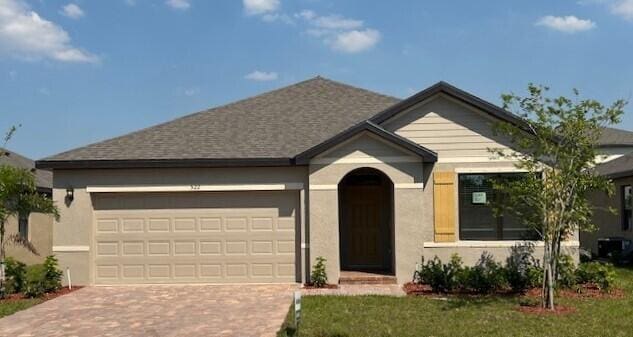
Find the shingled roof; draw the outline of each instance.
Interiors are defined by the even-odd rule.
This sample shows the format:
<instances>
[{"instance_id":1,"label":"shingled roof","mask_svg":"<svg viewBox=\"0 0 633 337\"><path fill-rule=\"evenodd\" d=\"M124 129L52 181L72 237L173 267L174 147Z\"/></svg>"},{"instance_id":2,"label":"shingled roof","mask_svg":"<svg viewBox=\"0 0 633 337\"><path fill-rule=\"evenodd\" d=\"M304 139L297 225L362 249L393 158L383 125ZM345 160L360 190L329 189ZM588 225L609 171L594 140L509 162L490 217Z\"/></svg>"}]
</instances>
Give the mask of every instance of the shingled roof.
<instances>
[{"instance_id":1,"label":"shingled roof","mask_svg":"<svg viewBox=\"0 0 633 337\"><path fill-rule=\"evenodd\" d=\"M249 98L182 117L174 120L125 135L58 154L36 162L37 168L84 168L149 167L234 166L267 166L294 165L296 156L327 142L369 120L377 126L401 111L439 93L443 93L483 111L498 119L515 124L525 129L525 122L520 118L486 101L444 82L440 82L404 100L344 84L317 76L311 79ZM599 146L633 146L633 132L605 127Z\"/></svg>"},{"instance_id":2,"label":"shingled roof","mask_svg":"<svg viewBox=\"0 0 633 337\"><path fill-rule=\"evenodd\" d=\"M625 177L633 176L633 153L631 153L621 157L604 163L596 166L596 171L600 174L609 178L614 179Z\"/></svg>"},{"instance_id":3,"label":"shingled roof","mask_svg":"<svg viewBox=\"0 0 633 337\"><path fill-rule=\"evenodd\" d=\"M14 152L4 149L0 148L0 165L6 165L20 168L30 170L35 173L35 181L37 187L45 192L49 192L52 188L52 172L43 170L35 169L35 162L28 158Z\"/></svg>"},{"instance_id":4,"label":"shingled roof","mask_svg":"<svg viewBox=\"0 0 633 337\"><path fill-rule=\"evenodd\" d=\"M604 127L598 145L603 147L616 146L633 146L633 132L619 129Z\"/></svg>"},{"instance_id":5,"label":"shingled roof","mask_svg":"<svg viewBox=\"0 0 633 337\"><path fill-rule=\"evenodd\" d=\"M44 167L53 162L86 161L88 165L98 161L125 161L144 162L143 167L156 161L173 160L191 160L222 159L235 162L247 159L251 165L254 160L261 159L261 163L274 163L276 159L279 164L312 147L334 136L344 130L371 117L400 100L395 98L340 83L320 77L311 79L253 97L179 118L175 120L118 137L62 153L44 159L37 164Z\"/></svg>"}]
</instances>

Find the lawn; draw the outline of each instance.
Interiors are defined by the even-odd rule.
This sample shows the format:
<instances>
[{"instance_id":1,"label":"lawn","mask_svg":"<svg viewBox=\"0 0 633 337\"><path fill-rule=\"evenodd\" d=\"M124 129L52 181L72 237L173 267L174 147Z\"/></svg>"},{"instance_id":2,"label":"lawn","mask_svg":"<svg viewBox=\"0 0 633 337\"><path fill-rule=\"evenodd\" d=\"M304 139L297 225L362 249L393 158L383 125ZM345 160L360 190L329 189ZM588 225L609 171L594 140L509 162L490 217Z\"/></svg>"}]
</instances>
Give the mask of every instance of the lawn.
<instances>
[{"instance_id":1,"label":"lawn","mask_svg":"<svg viewBox=\"0 0 633 337\"><path fill-rule=\"evenodd\" d=\"M325 337L384 336L412 337L429 336L556 336L631 336L633 332L633 270L617 268L619 286L625 290L625 297L621 299L560 299L558 303L576 308L575 312L559 316L548 315L542 316L518 312L518 297L497 297L473 299L457 298L441 300L424 297L408 297L400 298L377 296L346 297L324 296L303 297L302 302L302 321L298 336ZM286 323L277 336L293 336L292 331ZM289 314L286 322L292 322L292 314Z\"/></svg>"},{"instance_id":2,"label":"lawn","mask_svg":"<svg viewBox=\"0 0 633 337\"><path fill-rule=\"evenodd\" d=\"M44 299L35 298L33 299L26 299L12 300L14 299L6 300L0 300L0 318L6 316L10 315L18 311L26 309L37 304L42 303Z\"/></svg>"}]
</instances>

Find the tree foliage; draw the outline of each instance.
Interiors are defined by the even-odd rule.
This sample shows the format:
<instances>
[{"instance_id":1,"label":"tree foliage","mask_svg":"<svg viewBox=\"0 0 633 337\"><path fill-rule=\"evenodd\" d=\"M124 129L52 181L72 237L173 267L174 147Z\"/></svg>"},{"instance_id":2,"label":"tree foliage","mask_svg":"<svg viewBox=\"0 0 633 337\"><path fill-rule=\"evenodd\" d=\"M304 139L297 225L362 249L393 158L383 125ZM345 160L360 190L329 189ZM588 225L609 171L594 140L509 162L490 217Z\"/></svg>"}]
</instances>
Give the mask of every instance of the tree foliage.
<instances>
[{"instance_id":1,"label":"tree foliage","mask_svg":"<svg viewBox=\"0 0 633 337\"><path fill-rule=\"evenodd\" d=\"M554 291L557 279L557 262L561 253L561 241L572 238L578 230L587 231L595 229L596 225L592 221L592 206L588 200L588 194L597 190L612 194L612 186L607 179L597 174L593 168L598 154L597 145L604 126L619 123L626 101L618 100L607 107L594 99L581 99L578 91L574 89L573 98L561 97L547 98L548 87L529 84L527 97L510 94L503 95L504 108L522 117L525 123L521 125L501 123L496 126L495 132L509 139L514 151L491 149L497 155L515 160L517 169L529 172L524 179L499 181L494 184L496 189L504 193L505 197L502 204L495 205L495 213L508 212L522 219L523 223L534 229L545 243L544 256L543 305L554 310Z\"/></svg>"}]
</instances>

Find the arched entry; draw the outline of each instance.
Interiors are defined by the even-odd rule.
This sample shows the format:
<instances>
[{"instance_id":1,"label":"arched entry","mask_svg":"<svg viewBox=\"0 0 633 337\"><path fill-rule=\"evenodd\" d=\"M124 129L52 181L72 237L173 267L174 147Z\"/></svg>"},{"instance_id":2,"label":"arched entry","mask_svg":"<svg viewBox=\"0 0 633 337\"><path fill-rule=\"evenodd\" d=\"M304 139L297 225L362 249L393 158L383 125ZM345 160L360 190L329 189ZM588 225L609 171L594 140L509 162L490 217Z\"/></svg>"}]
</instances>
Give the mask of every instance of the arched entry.
<instances>
[{"instance_id":1,"label":"arched entry","mask_svg":"<svg viewBox=\"0 0 633 337\"><path fill-rule=\"evenodd\" d=\"M342 179L338 186L339 202L339 218L340 252L341 270L348 271L363 271L376 273L393 274L393 250L393 182L382 172L372 168L361 168L350 172Z\"/></svg>"}]
</instances>

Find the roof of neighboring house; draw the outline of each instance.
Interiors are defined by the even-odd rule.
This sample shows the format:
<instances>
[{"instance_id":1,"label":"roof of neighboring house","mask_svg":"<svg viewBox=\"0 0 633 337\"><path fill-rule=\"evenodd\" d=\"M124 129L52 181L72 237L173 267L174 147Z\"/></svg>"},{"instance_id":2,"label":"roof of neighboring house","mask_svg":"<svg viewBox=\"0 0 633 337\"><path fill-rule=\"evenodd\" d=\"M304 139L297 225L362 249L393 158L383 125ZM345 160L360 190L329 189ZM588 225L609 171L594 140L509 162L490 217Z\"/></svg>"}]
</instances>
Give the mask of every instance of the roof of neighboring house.
<instances>
[{"instance_id":1,"label":"roof of neighboring house","mask_svg":"<svg viewBox=\"0 0 633 337\"><path fill-rule=\"evenodd\" d=\"M4 149L0 148L0 165L7 165L11 166L30 170L34 172L36 185L39 189L52 190L52 181L53 176L52 172L43 170L35 169L35 162L32 160L14 152Z\"/></svg>"},{"instance_id":2,"label":"roof of neighboring house","mask_svg":"<svg viewBox=\"0 0 633 337\"><path fill-rule=\"evenodd\" d=\"M596 169L598 173L612 179L614 179L626 177L633 176L633 153L629 153L619 158L606 162L596 166Z\"/></svg>"},{"instance_id":3,"label":"roof of neighboring house","mask_svg":"<svg viewBox=\"0 0 633 337\"><path fill-rule=\"evenodd\" d=\"M598 145L605 147L614 146L633 146L633 132L614 128L604 127Z\"/></svg>"},{"instance_id":4,"label":"roof of neighboring house","mask_svg":"<svg viewBox=\"0 0 633 337\"><path fill-rule=\"evenodd\" d=\"M279 166L296 164L298 155L315 152L310 150L330 141L338 139L338 135L368 121L380 129L381 136L399 141L398 136L379 127L381 123L440 92L487 113L496 118L516 125L529 132L524 121L517 116L495 105L444 82L440 82L404 100L388 96L334 81L318 76L311 79L236 102L199 112L125 135L64 152L36 162L37 168L102 168L228 166ZM630 141L633 146L633 132L615 129L606 129L601 142L605 147Z\"/></svg>"}]
</instances>

